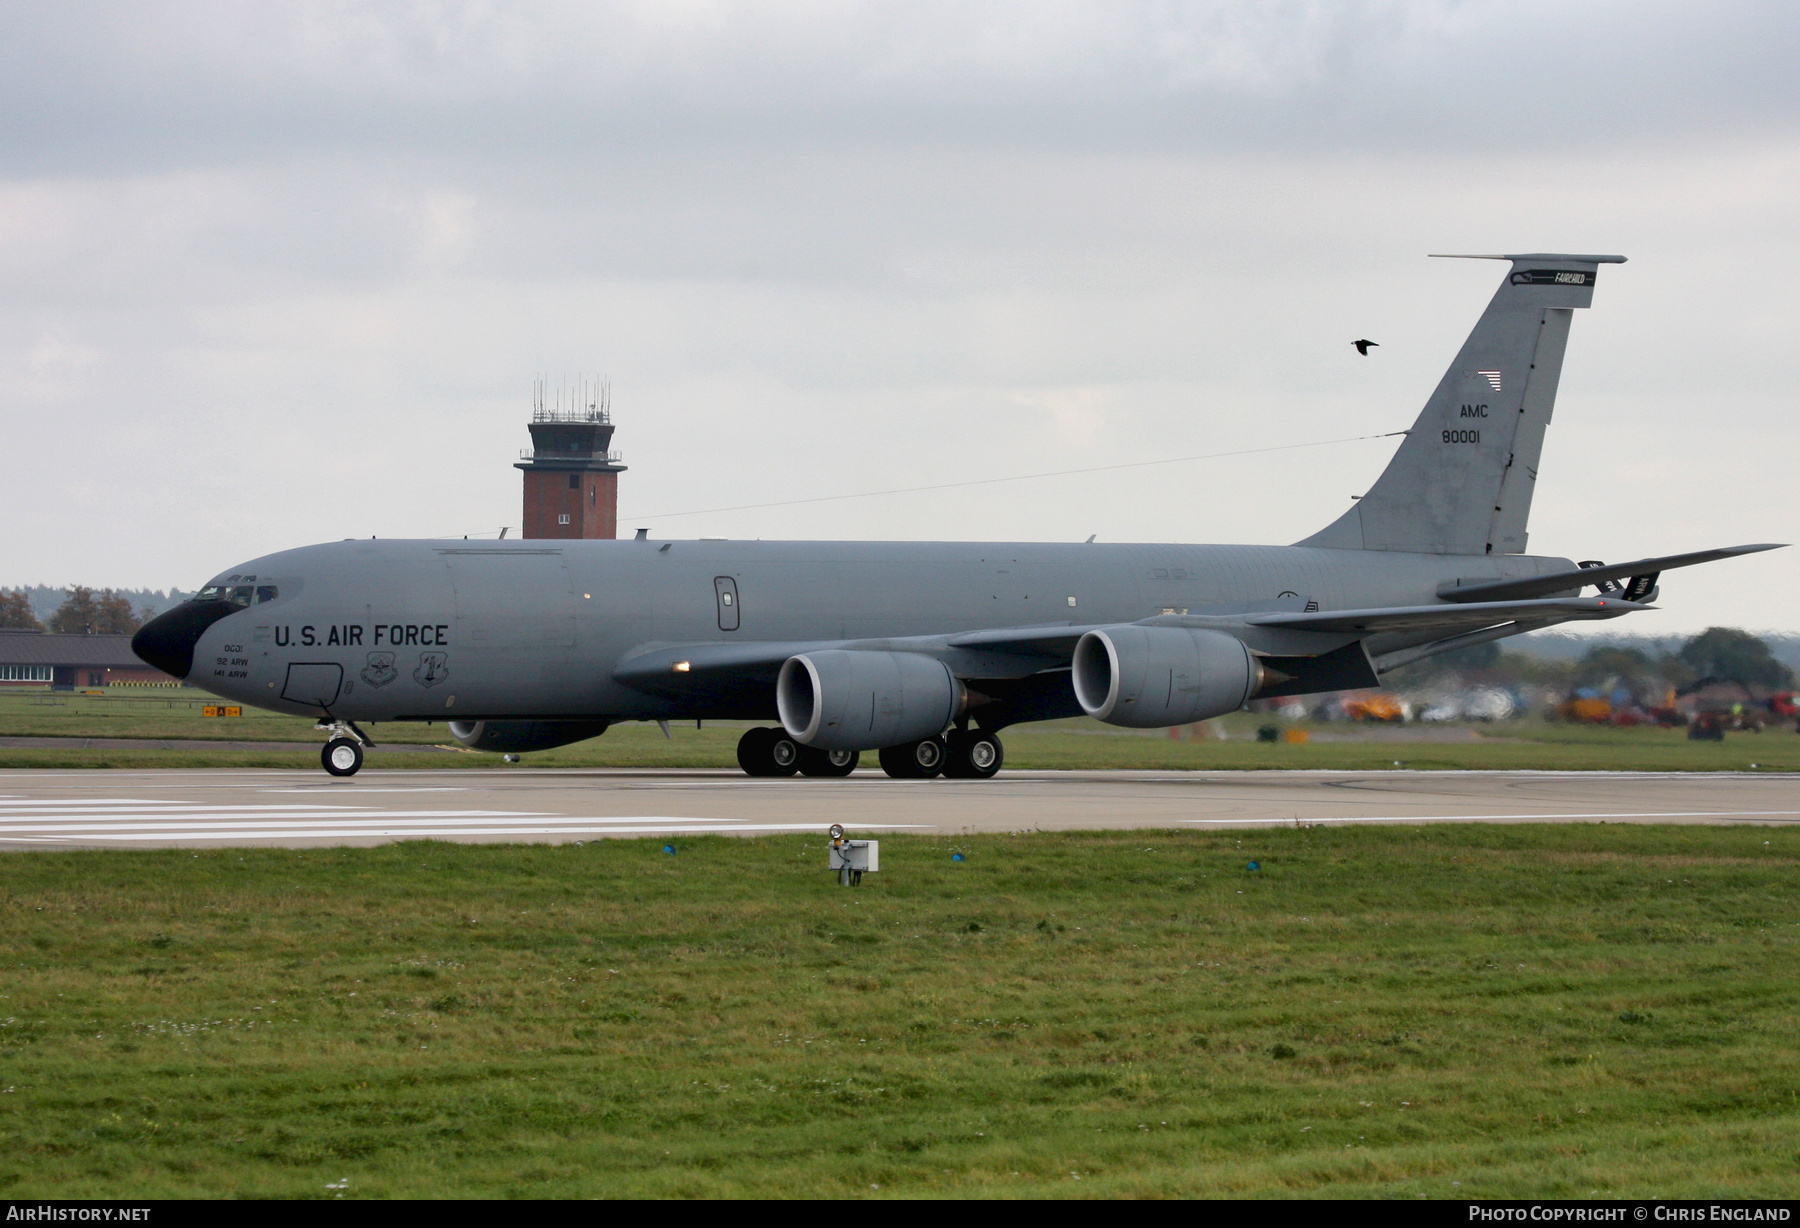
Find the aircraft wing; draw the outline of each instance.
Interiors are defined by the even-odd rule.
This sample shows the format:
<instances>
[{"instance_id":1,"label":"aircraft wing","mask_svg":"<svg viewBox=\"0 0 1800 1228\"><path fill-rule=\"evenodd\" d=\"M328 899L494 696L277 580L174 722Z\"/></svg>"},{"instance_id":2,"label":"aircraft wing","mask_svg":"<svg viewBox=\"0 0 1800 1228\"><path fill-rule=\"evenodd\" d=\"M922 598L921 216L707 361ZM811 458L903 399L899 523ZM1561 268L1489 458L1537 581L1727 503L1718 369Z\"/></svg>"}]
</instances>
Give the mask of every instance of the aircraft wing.
<instances>
[{"instance_id":1,"label":"aircraft wing","mask_svg":"<svg viewBox=\"0 0 1800 1228\"><path fill-rule=\"evenodd\" d=\"M1462 582L1457 580L1440 587L1437 594L1442 600L1459 603L1491 602L1533 598L1607 581L1649 576L1651 585L1660 573L1672 569L1783 547L1780 543L1760 543L1644 559L1592 568L1583 568L1512 580Z\"/></svg>"},{"instance_id":2,"label":"aircraft wing","mask_svg":"<svg viewBox=\"0 0 1800 1228\"><path fill-rule=\"evenodd\" d=\"M1078 640L1091 626L1052 625L1047 627L999 629L925 636L872 639L730 643L710 642L653 646L619 661L612 672L614 679L637 690L673 694L760 682L772 685L784 661L799 653L832 649L913 652L941 657L962 675L1016 677L1066 665Z\"/></svg>"},{"instance_id":3,"label":"aircraft wing","mask_svg":"<svg viewBox=\"0 0 1800 1228\"><path fill-rule=\"evenodd\" d=\"M751 641L739 643L712 642L656 646L623 659L611 673L621 683L641 690L680 691L723 678L751 679L764 675L771 684L786 659L809 650L844 646L841 642L816 641L796 642Z\"/></svg>"},{"instance_id":4,"label":"aircraft wing","mask_svg":"<svg viewBox=\"0 0 1800 1228\"><path fill-rule=\"evenodd\" d=\"M670 694L749 684L772 684L785 660L802 652L832 649L916 652L943 658L965 676L1019 676L1066 665L1080 636L1102 625L1061 625L989 629L929 636L853 640L713 642L653 646L622 661L612 670L614 679L635 689ZM1254 627L1358 637L1403 631L1441 631L1446 635L1513 622L1556 621L1609 618L1653 607L1609 597L1487 602L1317 612L1271 611L1225 615L1159 615L1143 620L1141 625L1210 628Z\"/></svg>"},{"instance_id":5,"label":"aircraft wing","mask_svg":"<svg viewBox=\"0 0 1800 1228\"><path fill-rule=\"evenodd\" d=\"M1610 598L1569 598L1528 601L1499 601L1304 613L1272 613L1241 616L1232 620L1258 627L1361 635L1406 631L1443 631L1448 633L1511 622L1543 620L1574 620L1611 618L1655 607ZM1151 625L1171 620L1166 616L1145 621ZM1184 625L1196 621L1191 619L1179 619Z\"/></svg>"}]
</instances>

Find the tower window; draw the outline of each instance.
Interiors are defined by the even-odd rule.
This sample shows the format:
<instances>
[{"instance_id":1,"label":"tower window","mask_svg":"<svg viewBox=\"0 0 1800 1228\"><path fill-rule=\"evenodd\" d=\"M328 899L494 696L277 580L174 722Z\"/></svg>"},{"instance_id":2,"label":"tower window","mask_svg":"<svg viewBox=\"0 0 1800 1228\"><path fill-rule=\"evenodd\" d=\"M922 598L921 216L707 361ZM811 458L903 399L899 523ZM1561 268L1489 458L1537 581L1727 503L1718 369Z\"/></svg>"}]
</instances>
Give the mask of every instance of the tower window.
<instances>
[{"instance_id":1,"label":"tower window","mask_svg":"<svg viewBox=\"0 0 1800 1228\"><path fill-rule=\"evenodd\" d=\"M569 513L559 514L558 521L558 525L569 525L572 521Z\"/></svg>"},{"instance_id":2,"label":"tower window","mask_svg":"<svg viewBox=\"0 0 1800 1228\"><path fill-rule=\"evenodd\" d=\"M569 489L580 489L580 477L576 474L570 474L568 478L568 485Z\"/></svg>"}]
</instances>

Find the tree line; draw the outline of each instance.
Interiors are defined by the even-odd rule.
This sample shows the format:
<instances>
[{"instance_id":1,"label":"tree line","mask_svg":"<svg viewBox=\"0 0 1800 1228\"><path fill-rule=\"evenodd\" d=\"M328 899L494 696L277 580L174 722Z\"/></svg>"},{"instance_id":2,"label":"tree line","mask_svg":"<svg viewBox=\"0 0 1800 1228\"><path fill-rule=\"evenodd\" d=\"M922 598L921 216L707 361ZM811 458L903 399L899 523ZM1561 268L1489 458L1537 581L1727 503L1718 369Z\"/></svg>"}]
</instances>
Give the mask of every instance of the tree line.
<instances>
[{"instance_id":1,"label":"tree line","mask_svg":"<svg viewBox=\"0 0 1800 1228\"><path fill-rule=\"evenodd\" d=\"M1575 660L1555 660L1502 650L1501 643L1490 643L1433 657L1397 672L1391 677L1398 686L1429 684L1450 673L1493 683L1529 683L1570 689L1587 686L1622 685L1636 693L1655 694L1669 687L1684 689L1712 682L1725 682L1777 691L1795 688L1795 672L1775 655L1767 641L1740 628L1713 627L1688 638L1671 653L1599 642Z\"/></svg>"},{"instance_id":2,"label":"tree line","mask_svg":"<svg viewBox=\"0 0 1800 1228\"><path fill-rule=\"evenodd\" d=\"M66 598L48 619L48 627L34 612L29 593L24 590L0 590L0 629L43 631L62 634L132 634L157 613L147 604L135 612L128 598L110 587L97 591L76 584L65 590Z\"/></svg>"}]
</instances>

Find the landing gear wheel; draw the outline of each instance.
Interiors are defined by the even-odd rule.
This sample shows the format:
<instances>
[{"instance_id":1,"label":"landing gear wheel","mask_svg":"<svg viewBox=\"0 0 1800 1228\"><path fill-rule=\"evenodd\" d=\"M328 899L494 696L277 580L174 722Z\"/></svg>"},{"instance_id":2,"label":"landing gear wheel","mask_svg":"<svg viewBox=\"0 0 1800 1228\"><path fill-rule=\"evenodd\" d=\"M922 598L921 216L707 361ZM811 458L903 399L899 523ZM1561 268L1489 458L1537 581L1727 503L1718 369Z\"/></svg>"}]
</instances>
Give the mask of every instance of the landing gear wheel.
<instances>
[{"instance_id":1,"label":"landing gear wheel","mask_svg":"<svg viewBox=\"0 0 1800 1228\"><path fill-rule=\"evenodd\" d=\"M1002 766L1004 754L1003 747L996 735L980 731L965 731L953 732L946 740L946 757L944 771L945 777L963 779L987 779L995 775Z\"/></svg>"},{"instance_id":2,"label":"landing gear wheel","mask_svg":"<svg viewBox=\"0 0 1800 1228\"><path fill-rule=\"evenodd\" d=\"M736 752L740 766L747 775L758 777L775 777L792 775L799 769L802 748L783 729L762 727L748 730L741 738Z\"/></svg>"},{"instance_id":3,"label":"landing gear wheel","mask_svg":"<svg viewBox=\"0 0 1800 1228\"><path fill-rule=\"evenodd\" d=\"M802 747L782 729L773 729L768 751L773 770L769 774L776 776L788 776L796 774L799 769Z\"/></svg>"},{"instance_id":4,"label":"landing gear wheel","mask_svg":"<svg viewBox=\"0 0 1800 1228\"><path fill-rule=\"evenodd\" d=\"M844 777L852 773L858 765L860 755L858 751L825 750L809 747L800 747L799 772L810 777Z\"/></svg>"},{"instance_id":5,"label":"landing gear wheel","mask_svg":"<svg viewBox=\"0 0 1800 1228\"><path fill-rule=\"evenodd\" d=\"M322 750L321 758L324 769L333 776L348 777L358 772L363 764L364 754L362 747L357 741L349 738L334 738L326 743Z\"/></svg>"},{"instance_id":6,"label":"landing gear wheel","mask_svg":"<svg viewBox=\"0 0 1800 1228\"><path fill-rule=\"evenodd\" d=\"M903 779L927 779L935 777L943 770L945 759L945 743L940 738L929 738L879 750L879 757L882 768L891 777Z\"/></svg>"}]
</instances>

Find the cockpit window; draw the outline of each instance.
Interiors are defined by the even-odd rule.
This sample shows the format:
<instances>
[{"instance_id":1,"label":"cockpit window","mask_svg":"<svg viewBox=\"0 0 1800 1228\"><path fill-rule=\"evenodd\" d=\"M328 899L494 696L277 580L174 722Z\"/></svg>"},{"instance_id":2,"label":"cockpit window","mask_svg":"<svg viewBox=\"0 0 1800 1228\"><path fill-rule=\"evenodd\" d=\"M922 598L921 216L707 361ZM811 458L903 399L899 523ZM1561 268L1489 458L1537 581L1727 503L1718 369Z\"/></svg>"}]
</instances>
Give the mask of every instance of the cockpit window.
<instances>
[{"instance_id":1,"label":"cockpit window","mask_svg":"<svg viewBox=\"0 0 1800 1228\"><path fill-rule=\"evenodd\" d=\"M244 585L240 586L208 585L201 590L194 599L200 601L227 601L236 606L246 607L254 603L272 602L279 597L279 588L273 585L251 586Z\"/></svg>"}]
</instances>

